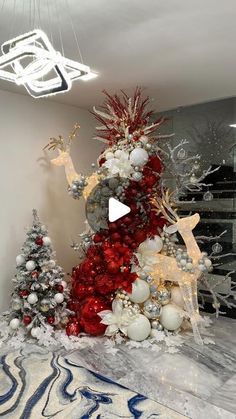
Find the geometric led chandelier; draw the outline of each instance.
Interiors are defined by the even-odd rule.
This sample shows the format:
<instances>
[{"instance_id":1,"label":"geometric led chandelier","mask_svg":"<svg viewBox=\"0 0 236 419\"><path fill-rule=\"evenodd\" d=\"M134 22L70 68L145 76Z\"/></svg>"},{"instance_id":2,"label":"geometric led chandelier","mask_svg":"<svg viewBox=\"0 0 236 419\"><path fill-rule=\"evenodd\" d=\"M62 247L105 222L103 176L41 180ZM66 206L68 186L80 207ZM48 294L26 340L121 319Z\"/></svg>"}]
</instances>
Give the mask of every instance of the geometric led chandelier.
<instances>
[{"instance_id":1,"label":"geometric led chandelier","mask_svg":"<svg viewBox=\"0 0 236 419\"><path fill-rule=\"evenodd\" d=\"M84 80L88 80L97 76L95 73L91 72L89 67L76 61L66 58L58 51L54 49L46 34L41 30L37 29L21 35L2 44L1 49L3 55L0 58L0 78L20 85L24 85L30 95L36 98L43 97L65 92L71 89L72 82L79 79Z\"/></svg>"}]
</instances>

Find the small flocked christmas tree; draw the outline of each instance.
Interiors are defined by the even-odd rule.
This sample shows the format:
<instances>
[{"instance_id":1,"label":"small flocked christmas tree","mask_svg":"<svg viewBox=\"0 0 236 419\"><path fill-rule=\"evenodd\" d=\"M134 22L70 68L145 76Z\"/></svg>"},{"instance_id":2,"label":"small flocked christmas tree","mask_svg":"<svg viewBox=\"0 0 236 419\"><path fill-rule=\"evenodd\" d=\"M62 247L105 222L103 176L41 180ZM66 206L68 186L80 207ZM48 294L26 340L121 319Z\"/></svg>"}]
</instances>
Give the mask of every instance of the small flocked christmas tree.
<instances>
[{"instance_id":1,"label":"small flocked christmas tree","mask_svg":"<svg viewBox=\"0 0 236 419\"><path fill-rule=\"evenodd\" d=\"M57 328L66 320L68 311L66 308L68 297L68 290L66 281L64 281L64 273L61 267L57 265L55 260L51 242L47 229L39 220L36 210L33 210L33 225L27 233L27 238L22 248L22 253L16 257L17 272L13 281L15 285L11 301L11 308L8 314L10 327L13 331L22 328L33 337L37 338L40 328L49 324Z\"/></svg>"}]
</instances>

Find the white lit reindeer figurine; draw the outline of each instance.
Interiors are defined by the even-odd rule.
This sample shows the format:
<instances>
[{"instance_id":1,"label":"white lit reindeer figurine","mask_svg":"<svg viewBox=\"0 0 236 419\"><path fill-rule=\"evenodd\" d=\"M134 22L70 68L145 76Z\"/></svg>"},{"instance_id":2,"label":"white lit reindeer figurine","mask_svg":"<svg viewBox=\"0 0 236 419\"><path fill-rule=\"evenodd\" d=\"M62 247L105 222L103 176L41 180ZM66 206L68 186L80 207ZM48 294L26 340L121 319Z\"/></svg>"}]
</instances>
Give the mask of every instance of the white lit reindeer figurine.
<instances>
[{"instance_id":1,"label":"white lit reindeer figurine","mask_svg":"<svg viewBox=\"0 0 236 419\"><path fill-rule=\"evenodd\" d=\"M186 247L187 254L192 260L191 264L192 266L190 271L184 271L180 268L177 260L174 256L169 256L159 253L155 256L157 261L153 274L154 282L160 280L160 278L165 278L165 280L178 283L183 296L186 310L189 316L193 331L195 340L198 344L203 344L198 325L202 320L199 311L197 293L197 282L203 273L202 266L199 262L202 258L202 254L197 243L192 231L199 222L200 221L200 217L198 213L180 219L177 213L172 207L170 200L170 196L168 192L161 198L155 198L151 200L152 204L156 207L156 211L163 214L164 216L171 224L170 226L166 228L166 232L171 234L178 231L182 237ZM206 259L206 264L210 267L211 263L210 259Z\"/></svg>"},{"instance_id":2,"label":"white lit reindeer figurine","mask_svg":"<svg viewBox=\"0 0 236 419\"><path fill-rule=\"evenodd\" d=\"M57 166L64 166L66 178L68 182L70 189L77 191L79 189L86 200L91 191L96 185L98 182L98 176L96 172L89 176L85 177L80 174L76 172L72 159L70 155L70 148L72 140L76 137L78 129L81 127L76 123L72 131L69 135L67 142L60 134L58 138L51 137L49 143L43 148L50 150L57 150L59 155L55 158L51 160L51 163Z\"/></svg>"}]
</instances>

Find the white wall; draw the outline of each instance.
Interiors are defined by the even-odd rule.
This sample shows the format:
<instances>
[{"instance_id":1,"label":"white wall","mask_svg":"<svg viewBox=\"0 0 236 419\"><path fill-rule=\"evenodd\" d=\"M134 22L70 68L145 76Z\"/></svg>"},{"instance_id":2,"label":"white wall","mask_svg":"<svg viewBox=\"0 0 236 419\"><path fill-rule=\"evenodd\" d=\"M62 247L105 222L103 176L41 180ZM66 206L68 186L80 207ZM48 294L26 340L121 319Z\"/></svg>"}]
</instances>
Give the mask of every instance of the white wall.
<instances>
[{"instance_id":1,"label":"white wall","mask_svg":"<svg viewBox=\"0 0 236 419\"><path fill-rule=\"evenodd\" d=\"M34 99L30 97L4 91L0 91L0 195L1 199L0 214L0 311L8 308L12 286L11 279L15 272L15 259L25 238L26 227L30 226L32 221L31 212L32 208L37 208L42 221L48 225L50 235L57 253L57 259L66 272L70 272L73 265L77 264L78 260L77 254L70 247L71 239L76 239L84 227L84 202L82 198L79 202L69 197L66 189L67 184L62 167L51 166L48 159L38 160L45 156L42 150L47 143L50 136L67 135L75 122L79 122L81 126L79 136L75 141L72 148L72 153L76 168L86 174L92 171L91 163L96 161L101 145L92 138L94 131L95 121L87 111L75 107L59 104L49 100Z\"/></svg>"}]
</instances>

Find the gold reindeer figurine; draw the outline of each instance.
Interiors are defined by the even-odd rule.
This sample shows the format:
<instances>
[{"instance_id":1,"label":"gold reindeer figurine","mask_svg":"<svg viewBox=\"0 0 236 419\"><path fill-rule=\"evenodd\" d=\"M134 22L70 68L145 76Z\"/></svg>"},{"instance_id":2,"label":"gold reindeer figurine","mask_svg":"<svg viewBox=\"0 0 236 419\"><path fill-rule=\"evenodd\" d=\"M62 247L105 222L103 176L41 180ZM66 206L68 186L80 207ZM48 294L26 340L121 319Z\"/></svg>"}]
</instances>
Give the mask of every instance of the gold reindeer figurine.
<instances>
[{"instance_id":1,"label":"gold reindeer figurine","mask_svg":"<svg viewBox=\"0 0 236 419\"><path fill-rule=\"evenodd\" d=\"M193 272L185 272L179 268L175 258L158 253L157 255L157 263L152 274L155 282L164 277L165 280L178 283L184 299L186 309L189 315L193 331L195 340L199 344L203 344L198 325L201 320L199 312L197 293L197 282L202 274L202 272L199 268L198 262L201 257L201 253L192 231L199 222L200 218L199 213L179 219L178 213L172 207L170 200L170 196L168 192L161 198L155 198L151 200L152 204L156 207L156 213L162 213L166 219L170 222L170 226L166 228L166 231L171 234L178 231L182 237L185 244L188 255L192 258Z\"/></svg>"},{"instance_id":2,"label":"gold reindeer figurine","mask_svg":"<svg viewBox=\"0 0 236 419\"><path fill-rule=\"evenodd\" d=\"M74 181L79 181L82 177L82 175L76 172L70 153L70 149L72 141L76 138L78 129L81 127L77 122L69 135L67 142L64 139L60 134L58 138L52 137L50 138L50 142L43 149L54 150L58 150L58 157L51 159L51 163L57 166L64 166L65 170L65 174L69 185L71 187ZM84 188L83 193L84 198L86 199L92 190L98 183L98 176L96 172L86 178L87 186Z\"/></svg>"}]
</instances>

